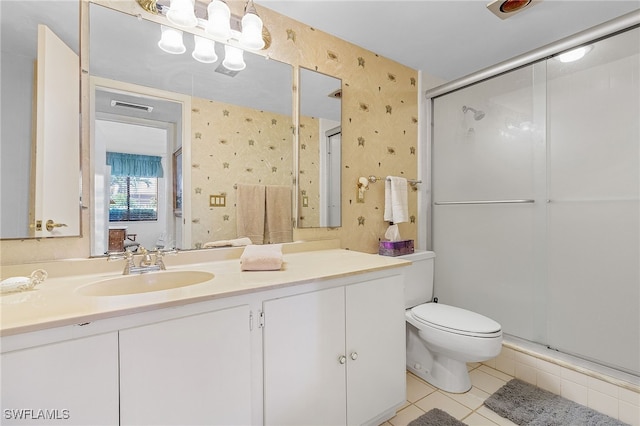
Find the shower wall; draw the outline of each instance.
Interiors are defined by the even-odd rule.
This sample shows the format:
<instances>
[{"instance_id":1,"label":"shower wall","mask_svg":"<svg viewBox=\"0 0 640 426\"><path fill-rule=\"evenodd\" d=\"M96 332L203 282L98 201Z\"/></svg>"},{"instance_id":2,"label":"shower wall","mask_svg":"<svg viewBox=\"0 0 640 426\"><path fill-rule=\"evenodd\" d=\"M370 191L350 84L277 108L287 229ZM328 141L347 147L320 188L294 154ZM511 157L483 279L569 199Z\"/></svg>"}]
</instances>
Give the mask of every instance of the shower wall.
<instances>
[{"instance_id":1,"label":"shower wall","mask_svg":"<svg viewBox=\"0 0 640 426\"><path fill-rule=\"evenodd\" d=\"M432 248L436 252L435 293L440 301L480 312L501 322L504 332L640 376L640 29L637 28L594 43L590 52L580 61L564 63L553 57L433 99L432 177ZM480 119L468 107L485 113Z\"/></svg>"}]
</instances>

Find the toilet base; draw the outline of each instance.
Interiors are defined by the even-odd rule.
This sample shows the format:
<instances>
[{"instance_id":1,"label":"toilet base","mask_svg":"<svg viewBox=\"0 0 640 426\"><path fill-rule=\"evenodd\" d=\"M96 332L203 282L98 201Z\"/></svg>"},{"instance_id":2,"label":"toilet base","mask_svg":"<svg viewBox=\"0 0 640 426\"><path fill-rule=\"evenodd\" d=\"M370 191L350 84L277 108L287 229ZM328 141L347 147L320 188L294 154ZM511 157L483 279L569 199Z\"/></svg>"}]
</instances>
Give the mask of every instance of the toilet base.
<instances>
[{"instance_id":1,"label":"toilet base","mask_svg":"<svg viewBox=\"0 0 640 426\"><path fill-rule=\"evenodd\" d=\"M466 362L458 360L430 350L426 342L420 337L417 329L412 325L407 322L406 333L406 343L407 369L433 386L450 393L463 393L468 391L471 387L471 382L467 367Z\"/></svg>"},{"instance_id":2,"label":"toilet base","mask_svg":"<svg viewBox=\"0 0 640 426\"><path fill-rule=\"evenodd\" d=\"M414 374L433 386L450 393L464 393L471 389L471 382L466 363L452 359L435 355L433 356L431 365L423 365L418 362L412 362L408 359L407 369Z\"/></svg>"}]
</instances>

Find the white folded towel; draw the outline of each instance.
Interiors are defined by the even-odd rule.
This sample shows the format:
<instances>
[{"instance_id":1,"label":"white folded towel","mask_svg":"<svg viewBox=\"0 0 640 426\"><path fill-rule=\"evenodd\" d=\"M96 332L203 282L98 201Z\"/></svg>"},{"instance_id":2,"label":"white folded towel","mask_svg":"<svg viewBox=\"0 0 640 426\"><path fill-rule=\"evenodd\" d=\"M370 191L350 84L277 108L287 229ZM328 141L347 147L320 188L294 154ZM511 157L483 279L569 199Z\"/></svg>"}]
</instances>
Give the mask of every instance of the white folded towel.
<instances>
[{"instance_id":1,"label":"white folded towel","mask_svg":"<svg viewBox=\"0 0 640 426\"><path fill-rule=\"evenodd\" d=\"M210 242L203 244L203 248L227 247L230 246L234 247L250 245L252 242L250 238L246 237L242 237L237 239L227 240L221 240Z\"/></svg>"},{"instance_id":2,"label":"white folded towel","mask_svg":"<svg viewBox=\"0 0 640 426\"><path fill-rule=\"evenodd\" d=\"M407 180L407 178L388 176L385 180L385 197L384 220L396 223L409 222L408 212Z\"/></svg>"},{"instance_id":3,"label":"white folded towel","mask_svg":"<svg viewBox=\"0 0 640 426\"><path fill-rule=\"evenodd\" d=\"M264 245L250 245L246 246L240 258L241 266L241 270L246 271L255 271L280 270L283 262L282 249L282 244L266 244Z\"/></svg>"}]
</instances>

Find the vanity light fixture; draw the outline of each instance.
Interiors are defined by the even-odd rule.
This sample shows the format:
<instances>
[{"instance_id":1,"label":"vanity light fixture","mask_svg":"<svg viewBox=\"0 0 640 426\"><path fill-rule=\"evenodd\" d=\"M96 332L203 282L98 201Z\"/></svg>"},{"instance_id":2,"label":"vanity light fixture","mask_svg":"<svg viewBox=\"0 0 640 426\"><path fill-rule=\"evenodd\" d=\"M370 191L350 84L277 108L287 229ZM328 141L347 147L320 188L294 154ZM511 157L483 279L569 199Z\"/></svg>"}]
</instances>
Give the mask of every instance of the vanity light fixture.
<instances>
[{"instance_id":1,"label":"vanity light fixture","mask_svg":"<svg viewBox=\"0 0 640 426\"><path fill-rule=\"evenodd\" d=\"M259 50L264 48L266 44L263 33L264 25L256 10L253 0L247 0L242 18L232 14L229 7L224 0L212 0L206 7L206 15L202 2L198 0L155 0L151 8L147 7L148 0L145 2L138 0L138 4L150 12L166 15L167 19L176 26L188 28L200 27L208 34L224 43L234 40L242 48L249 50ZM166 52L174 54L181 54L186 50L182 40L182 31L162 25L162 38L158 44L160 48ZM215 51L215 41L204 37L194 35L195 48L191 56L200 62L207 63L217 62L218 57ZM237 47L225 45L225 58L222 64L231 71L237 72L245 69L246 65L243 58L243 50Z\"/></svg>"}]
</instances>

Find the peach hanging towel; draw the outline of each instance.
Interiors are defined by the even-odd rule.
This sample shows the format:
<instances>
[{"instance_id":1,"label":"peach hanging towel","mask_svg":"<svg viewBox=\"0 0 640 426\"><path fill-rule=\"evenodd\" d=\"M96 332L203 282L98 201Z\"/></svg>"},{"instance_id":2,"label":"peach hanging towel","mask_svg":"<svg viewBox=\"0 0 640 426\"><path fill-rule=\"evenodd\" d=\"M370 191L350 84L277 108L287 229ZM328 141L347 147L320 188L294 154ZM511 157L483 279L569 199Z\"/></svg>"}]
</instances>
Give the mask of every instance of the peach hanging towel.
<instances>
[{"instance_id":1,"label":"peach hanging towel","mask_svg":"<svg viewBox=\"0 0 640 426\"><path fill-rule=\"evenodd\" d=\"M292 198L290 186L272 186L270 185L266 187L266 207L265 236L266 242L270 244L288 242L293 241L291 206L291 200Z\"/></svg>"},{"instance_id":2,"label":"peach hanging towel","mask_svg":"<svg viewBox=\"0 0 640 426\"><path fill-rule=\"evenodd\" d=\"M237 235L240 237L248 237L253 244L264 244L265 218L265 185L237 184L236 216L237 228Z\"/></svg>"}]
</instances>

